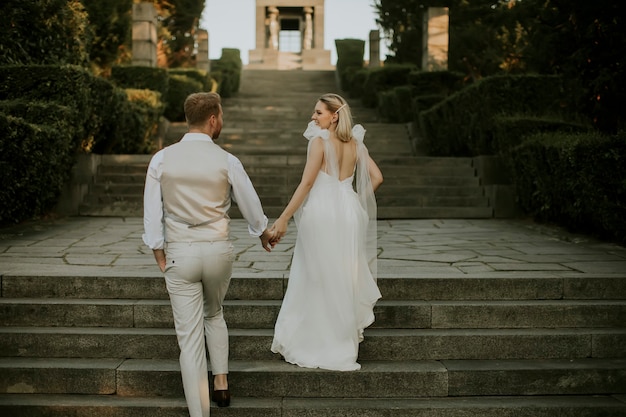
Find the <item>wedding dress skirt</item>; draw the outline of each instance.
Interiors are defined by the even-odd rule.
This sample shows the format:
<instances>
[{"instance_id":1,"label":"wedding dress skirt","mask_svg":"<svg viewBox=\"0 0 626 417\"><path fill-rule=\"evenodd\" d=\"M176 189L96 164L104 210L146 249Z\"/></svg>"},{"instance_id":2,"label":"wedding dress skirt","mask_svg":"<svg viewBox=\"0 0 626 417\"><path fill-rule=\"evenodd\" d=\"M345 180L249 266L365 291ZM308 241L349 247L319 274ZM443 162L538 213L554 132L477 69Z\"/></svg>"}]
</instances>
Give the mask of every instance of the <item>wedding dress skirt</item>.
<instances>
[{"instance_id":1,"label":"wedding dress skirt","mask_svg":"<svg viewBox=\"0 0 626 417\"><path fill-rule=\"evenodd\" d=\"M353 176L341 181L321 170L312 188L296 219L298 229L288 286L276 324L271 351L282 355L287 362L304 367L344 371L361 369L357 361L359 344L363 339L363 329L374 322L373 307L381 295L369 267L365 248L368 216L352 186Z\"/></svg>"}]
</instances>

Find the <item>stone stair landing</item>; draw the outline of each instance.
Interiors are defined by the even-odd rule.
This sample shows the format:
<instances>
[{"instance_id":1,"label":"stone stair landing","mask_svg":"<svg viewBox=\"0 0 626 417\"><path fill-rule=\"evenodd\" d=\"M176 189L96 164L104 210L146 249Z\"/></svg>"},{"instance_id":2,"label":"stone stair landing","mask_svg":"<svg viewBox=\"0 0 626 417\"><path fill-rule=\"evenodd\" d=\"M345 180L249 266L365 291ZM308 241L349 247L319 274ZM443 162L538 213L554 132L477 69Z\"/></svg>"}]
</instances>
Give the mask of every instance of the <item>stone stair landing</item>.
<instances>
[{"instance_id":1,"label":"stone stair landing","mask_svg":"<svg viewBox=\"0 0 626 417\"><path fill-rule=\"evenodd\" d=\"M626 417L626 250L610 244L541 233L525 224L490 220L388 220L379 222L379 285L383 298L375 307L376 322L367 330L359 351L360 372L345 372L305 369L290 365L269 351L274 325L286 286L296 232L294 226L272 254L266 254L241 220L233 220L232 234L237 254L232 281L224 308L230 331L230 383L234 399L229 409L212 408L212 415L238 417L258 416L487 417L516 416ZM4 233L0 253L0 415L16 417L188 416L182 390L177 345L167 293L150 251L141 243L142 223L141 218L78 218L61 221L54 227L39 225L32 232Z\"/></svg>"}]
</instances>

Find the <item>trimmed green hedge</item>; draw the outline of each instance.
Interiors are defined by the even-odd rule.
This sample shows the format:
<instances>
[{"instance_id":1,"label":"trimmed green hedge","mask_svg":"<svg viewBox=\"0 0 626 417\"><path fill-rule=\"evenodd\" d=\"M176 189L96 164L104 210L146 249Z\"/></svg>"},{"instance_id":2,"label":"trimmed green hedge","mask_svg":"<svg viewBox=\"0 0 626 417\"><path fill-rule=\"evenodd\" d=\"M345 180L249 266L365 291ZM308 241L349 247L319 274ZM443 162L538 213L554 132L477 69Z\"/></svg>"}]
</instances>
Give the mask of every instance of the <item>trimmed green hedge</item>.
<instances>
[{"instance_id":1,"label":"trimmed green hedge","mask_svg":"<svg viewBox=\"0 0 626 417\"><path fill-rule=\"evenodd\" d=\"M394 88L388 91L381 92L379 96L378 112L386 122L395 123L407 122L411 121L413 117L412 106L412 97L414 93L414 88L408 85L394 87Z\"/></svg>"},{"instance_id":2,"label":"trimmed green hedge","mask_svg":"<svg viewBox=\"0 0 626 417\"><path fill-rule=\"evenodd\" d=\"M0 196L0 223L16 222L42 214L53 207L74 163L78 151L110 152L115 153L150 153L154 148L152 136L158 125L163 109L158 93L131 94L81 67L48 65L18 66L0 66L0 111L2 119L0 125L0 164L3 174Z\"/></svg>"},{"instance_id":3,"label":"trimmed green hedge","mask_svg":"<svg viewBox=\"0 0 626 417\"><path fill-rule=\"evenodd\" d=\"M424 144L430 155L459 156L471 156L489 154L497 154L500 150L494 140L494 121L496 116L511 115L539 116L567 120L573 116L563 107L564 87L561 77L541 75L527 75L503 76L499 75L485 78L451 95L429 109L419 113L418 124Z\"/></svg>"},{"instance_id":4,"label":"trimmed green hedge","mask_svg":"<svg viewBox=\"0 0 626 417\"><path fill-rule=\"evenodd\" d=\"M170 75L170 86L168 95L166 101L165 113L164 114L167 119L171 121L180 122L185 121L184 106L184 101L189 95L203 90L203 85L194 79L184 75Z\"/></svg>"},{"instance_id":5,"label":"trimmed green hedge","mask_svg":"<svg viewBox=\"0 0 626 417\"><path fill-rule=\"evenodd\" d=\"M415 65L406 65L389 65L382 67L370 69L362 91L361 100L363 105L370 108L374 108L378 107L380 93L387 91L394 87L408 84L408 74L415 69Z\"/></svg>"},{"instance_id":6,"label":"trimmed green hedge","mask_svg":"<svg viewBox=\"0 0 626 417\"><path fill-rule=\"evenodd\" d=\"M131 113L138 108L130 103L124 90L115 86L105 79L95 76L84 68L75 66L34 65L30 66L0 66L0 100L47 103L53 108L59 104L71 110L69 116L63 116L72 126L69 130L78 146L82 146L84 150L100 153L114 152L119 153L148 153L152 150L146 147L145 138L147 131L152 132L160 117L151 117L150 121L140 121L145 117ZM17 108L9 114L20 117L24 116ZM158 105L152 110L163 112L163 107Z\"/></svg>"},{"instance_id":7,"label":"trimmed green hedge","mask_svg":"<svg viewBox=\"0 0 626 417\"><path fill-rule=\"evenodd\" d=\"M514 115L496 115L493 120L493 147L501 152L509 149L520 144L526 137L536 133L545 132L555 132L572 133L590 131L589 126L552 117L540 116Z\"/></svg>"},{"instance_id":8,"label":"trimmed green hedge","mask_svg":"<svg viewBox=\"0 0 626 417\"><path fill-rule=\"evenodd\" d=\"M518 202L521 208L539 220L557 223L577 232L582 232L617 241L626 245L626 151L626 131L614 136L605 136L598 133L558 133L539 133L530 137L520 145L511 149L507 156L515 185L517 189Z\"/></svg>"},{"instance_id":9,"label":"trimmed green hedge","mask_svg":"<svg viewBox=\"0 0 626 417\"><path fill-rule=\"evenodd\" d=\"M90 81L93 75L82 67L76 66L38 65L12 65L8 66L0 66L0 100L10 100L21 99L27 101L37 101L46 102L53 101L73 109L81 109L90 110L91 100ZM89 127L89 120L85 124Z\"/></svg>"},{"instance_id":10,"label":"trimmed green hedge","mask_svg":"<svg viewBox=\"0 0 626 417\"><path fill-rule=\"evenodd\" d=\"M365 85L370 72L368 68L363 68L349 67L344 71L344 75L346 78L348 86L347 89L349 97L354 98L360 98L363 96L365 89Z\"/></svg>"},{"instance_id":11,"label":"trimmed green hedge","mask_svg":"<svg viewBox=\"0 0 626 417\"><path fill-rule=\"evenodd\" d=\"M111 81L116 85L122 88L141 89L147 89L159 92L162 97L166 97L169 89L169 74L167 69L142 66L114 66L111 70Z\"/></svg>"},{"instance_id":12,"label":"trimmed green hedge","mask_svg":"<svg viewBox=\"0 0 626 417\"><path fill-rule=\"evenodd\" d=\"M215 81L208 72L203 70L192 68L175 68L167 70L170 75L182 75L195 80L202 84L202 91L208 92L213 90Z\"/></svg>"},{"instance_id":13,"label":"trimmed green hedge","mask_svg":"<svg viewBox=\"0 0 626 417\"><path fill-rule=\"evenodd\" d=\"M160 99L160 93L150 90L121 89L112 85L103 79L96 79L93 84L99 84L98 94L94 99L94 112L93 117L99 121L99 125L93 136L88 139L92 142L88 148L91 152L99 154L149 154L155 150L155 144L152 139L157 131L160 119L164 111L164 105Z\"/></svg>"},{"instance_id":14,"label":"trimmed green hedge","mask_svg":"<svg viewBox=\"0 0 626 417\"><path fill-rule=\"evenodd\" d=\"M150 90L127 89L125 90L130 108L130 114L133 115L138 127L128 134L129 139L123 148L126 153L148 154L155 150L156 145L153 139L157 135L161 119L164 113L165 105L162 101L160 93ZM131 135L131 133L137 135L134 139Z\"/></svg>"},{"instance_id":15,"label":"trimmed green hedge","mask_svg":"<svg viewBox=\"0 0 626 417\"><path fill-rule=\"evenodd\" d=\"M60 130L68 132L74 139L73 143L76 149L80 148L82 138L78 135L76 127L77 115L75 111L69 107L61 104L39 101L28 101L21 98L16 100L10 100L0 101L0 113L22 119L26 122L36 124L48 125Z\"/></svg>"},{"instance_id":16,"label":"trimmed green hedge","mask_svg":"<svg viewBox=\"0 0 626 417\"><path fill-rule=\"evenodd\" d=\"M465 75L461 73L450 71L412 71L407 75L408 84L414 87L418 95L440 95L447 96L459 90L465 86Z\"/></svg>"},{"instance_id":17,"label":"trimmed green hedge","mask_svg":"<svg viewBox=\"0 0 626 417\"><path fill-rule=\"evenodd\" d=\"M74 161L75 151L74 141L71 133L52 125L33 124L21 118L0 113L0 180L0 224L8 224L35 217L46 213L54 207L63 187L68 179Z\"/></svg>"},{"instance_id":18,"label":"trimmed green hedge","mask_svg":"<svg viewBox=\"0 0 626 417\"><path fill-rule=\"evenodd\" d=\"M378 112L385 121L393 123L419 122L419 112L426 110L462 88L464 79L463 74L446 71L428 72L412 70L404 76L405 69L401 69L399 80L406 80L405 84L393 87L379 92L377 106Z\"/></svg>"},{"instance_id":19,"label":"trimmed green hedge","mask_svg":"<svg viewBox=\"0 0 626 417\"><path fill-rule=\"evenodd\" d=\"M364 65L364 61L365 41L358 39L337 39L335 42L337 54L336 72L338 76L340 89L346 91L350 91L350 74L357 70L362 69Z\"/></svg>"},{"instance_id":20,"label":"trimmed green hedge","mask_svg":"<svg viewBox=\"0 0 626 417\"><path fill-rule=\"evenodd\" d=\"M218 93L224 98L230 97L235 93L239 91L240 85L241 74L243 66L240 56L240 52L238 49L228 48L223 48L221 58L211 62L211 74L218 82Z\"/></svg>"}]
</instances>

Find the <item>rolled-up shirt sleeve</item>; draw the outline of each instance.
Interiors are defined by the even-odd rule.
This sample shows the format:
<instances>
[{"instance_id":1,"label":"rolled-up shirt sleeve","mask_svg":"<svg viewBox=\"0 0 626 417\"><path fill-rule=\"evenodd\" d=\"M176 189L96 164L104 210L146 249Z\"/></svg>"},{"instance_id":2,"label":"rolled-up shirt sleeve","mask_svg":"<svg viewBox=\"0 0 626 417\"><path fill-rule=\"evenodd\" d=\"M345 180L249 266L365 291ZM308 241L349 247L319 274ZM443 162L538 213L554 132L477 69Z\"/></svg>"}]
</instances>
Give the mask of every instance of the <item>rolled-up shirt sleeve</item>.
<instances>
[{"instance_id":1,"label":"rolled-up shirt sleeve","mask_svg":"<svg viewBox=\"0 0 626 417\"><path fill-rule=\"evenodd\" d=\"M248 229L251 236L260 236L267 227L268 223L268 219L265 215L259 198L253 185L242 164L238 158L229 153L229 178L232 188L231 197L237 204L241 213L248 223Z\"/></svg>"},{"instance_id":2,"label":"rolled-up shirt sleeve","mask_svg":"<svg viewBox=\"0 0 626 417\"><path fill-rule=\"evenodd\" d=\"M145 185L144 194L144 215L143 219L144 225L144 233L142 236L143 241L150 249L164 249L164 233L162 196L160 180L160 174L162 158L162 153L158 152L152 159L148 168Z\"/></svg>"}]
</instances>

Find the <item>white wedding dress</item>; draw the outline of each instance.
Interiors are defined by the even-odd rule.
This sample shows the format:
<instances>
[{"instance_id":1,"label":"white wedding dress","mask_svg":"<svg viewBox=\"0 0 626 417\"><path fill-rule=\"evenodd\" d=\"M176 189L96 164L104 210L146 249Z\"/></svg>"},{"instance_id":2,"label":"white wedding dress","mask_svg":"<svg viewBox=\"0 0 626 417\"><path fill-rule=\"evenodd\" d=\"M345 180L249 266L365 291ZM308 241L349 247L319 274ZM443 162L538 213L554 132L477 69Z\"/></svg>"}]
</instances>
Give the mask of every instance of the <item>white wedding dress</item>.
<instances>
[{"instance_id":1,"label":"white wedding dress","mask_svg":"<svg viewBox=\"0 0 626 417\"><path fill-rule=\"evenodd\" d=\"M367 168L368 153L363 141L365 130L359 125L354 126L353 135L357 142L357 162L353 176L340 182L338 164L328 132L311 122L303 135L309 140L309 149L313 139L320 137L324 142L324 158L327 164L319 173L306 199L294 217L298 228L288 286L275 327L275 332L271 350L282 355L287 362L304 367L344 371L356 370L361 368L357 361L359 344L363 339L363 329L374 323L373 307L381 295L376 284L376 205ZM356 192L352 186L356 176Z\"/></svg>"}]
</instances>

